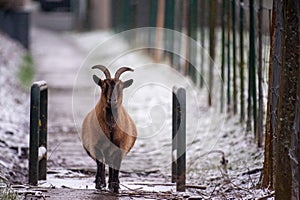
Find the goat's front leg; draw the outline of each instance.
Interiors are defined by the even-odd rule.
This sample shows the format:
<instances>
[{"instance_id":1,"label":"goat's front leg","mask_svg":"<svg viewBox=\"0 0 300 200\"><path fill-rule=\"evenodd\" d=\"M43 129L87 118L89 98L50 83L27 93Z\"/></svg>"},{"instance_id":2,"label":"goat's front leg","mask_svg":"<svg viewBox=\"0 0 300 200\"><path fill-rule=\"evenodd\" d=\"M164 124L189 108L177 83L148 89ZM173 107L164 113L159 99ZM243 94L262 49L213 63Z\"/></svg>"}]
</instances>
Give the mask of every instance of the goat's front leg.
<instances>
[{"instance_id":1,"label":"goat's front leg","mask_svg":"<svg viewBox=\"0 0 300 200\"><path fill-rule=\"evenodd\" d=\"M109 177L108 182L110 187L110 183L113 182L113 176L114 170L110 165L109 168Z\"/></svg>"},{"instance_id":2,"label":"goat's front leg","mask_svg":"<svg viewBox=\"0 0 300 200\"><path fill-rule=\"evenodd\" d=\"M99 161L97 159L96 163L97 161L97 170L95 184L96 182L96 189L101 189L106 187L105 174L105 165Z\"/></svg>"},{"instance_id":3,"label":"goat's front leg","mask_svg":"<svg viewBox=\"0 0 300 200\"><path fill-rule=\"evenodd\" d=\"M118 193L119 191L119 171L121 164L121 153L117 153L114 157L114 161L113 162L114 166L109 168L109 187L108 185L109 190L113 191L114 193Z\"/></svg>"},{"instance_id":4,"label":"goat's front leg","mask_svg":"<svg viewBox=\"0 0 300 200\"><path fill-rule=\"evenodd\" d=\"M109 190L115 193L118 193L119 191L119 170L117 169L109 168L111 169L110 172L110 176L111 178L109 180L109 187L108 185Z\"/></svg>"}]
</instances>

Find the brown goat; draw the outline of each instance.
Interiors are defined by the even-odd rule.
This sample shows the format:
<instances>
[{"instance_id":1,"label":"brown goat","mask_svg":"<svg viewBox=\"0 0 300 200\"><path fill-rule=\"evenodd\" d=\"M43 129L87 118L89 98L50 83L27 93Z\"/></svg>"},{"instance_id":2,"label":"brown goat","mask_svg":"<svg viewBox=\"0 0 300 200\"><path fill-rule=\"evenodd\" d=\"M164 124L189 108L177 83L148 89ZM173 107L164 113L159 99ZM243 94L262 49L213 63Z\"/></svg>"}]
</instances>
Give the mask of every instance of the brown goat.
<instances>
[{"instance_id":1,"label":"brown goat","mask_svg":"<svg viewBox=\"0 0 300 200\"><path fill-rule=\"evenodd\" d=\"M105 164L109 164L109 189L117 193L119 189L119 171L121 164L121 162L124 157L131 149L135 142L137 135L136 127L133 121L122 105L123 93L123 89L129 87L134 81L131 79L124 82L118 79L122 73L128 71L134 71L130 68L126 67L119 68L115 74L115 78L111 78L109 70L105 67L101 65L92 66L92 69L98 69L104 72L106 79L102 80L94 74L93 78L96 84L101 87L101 95L100 99L93 110L88 113L84 120L82 127L82 143L89 156L95 160L97 164L97 170L95 183L98 190L106 187L105 174Z\"/></svg>"}]
</instances>

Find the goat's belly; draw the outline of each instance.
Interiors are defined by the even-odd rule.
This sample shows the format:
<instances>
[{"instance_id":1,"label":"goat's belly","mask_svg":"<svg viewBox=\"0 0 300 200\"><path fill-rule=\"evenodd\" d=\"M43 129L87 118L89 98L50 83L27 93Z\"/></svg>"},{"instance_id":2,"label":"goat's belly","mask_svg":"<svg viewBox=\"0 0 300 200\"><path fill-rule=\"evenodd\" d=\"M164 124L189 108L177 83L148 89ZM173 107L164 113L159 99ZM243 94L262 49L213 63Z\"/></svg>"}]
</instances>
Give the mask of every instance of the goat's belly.
<instances>
[{"instance_id":1,"label":"goat's belly","mask_svg":"<svg viewBox=\"0 0 300 200\"><path fill-rule=\"evenodd\" d=\"M98 133L97 134L93 134L88 137L83 137L83 144L84 148L88 151L91 157L95 160L102 161L100 162L105 162L106 158L106 155L110 148L110 142L106 136L106 135Z\"/></svg>"},{"instance_id":2,"label":"goat's belly","mask_svg":"<svg viewBox=\"0 0 300 200\"><path fill-rule=\"evenodd\" d=\"M85 141L83 137L84 148L85 148L89 153L92 158L101 162L105 163L109 165L114 165L115 160L119 158L120 159L122 159L125 153L122 149L109 140L106 135L102 134L100 138L99 134L98 132L97 137L98 138L94 137L95 138L91 140L89 139L93 137L87 137Z\"/></svg>"},{"instance_id":3,"label":"goat's belly","mask_svg":"<svg viewBox=\"0 0 300 200\"><path fill-rule=\"evenodd\" d=\"M106 161L105 160L103 152L103 149L107 148L105 143L106 137L101 130L101 128L99 125L95 112L91 111L86 117L83 123L82 128L82 142L84 147L88 153L94 160L98 160L102 162Z\"/></svg>"}]
</instances>

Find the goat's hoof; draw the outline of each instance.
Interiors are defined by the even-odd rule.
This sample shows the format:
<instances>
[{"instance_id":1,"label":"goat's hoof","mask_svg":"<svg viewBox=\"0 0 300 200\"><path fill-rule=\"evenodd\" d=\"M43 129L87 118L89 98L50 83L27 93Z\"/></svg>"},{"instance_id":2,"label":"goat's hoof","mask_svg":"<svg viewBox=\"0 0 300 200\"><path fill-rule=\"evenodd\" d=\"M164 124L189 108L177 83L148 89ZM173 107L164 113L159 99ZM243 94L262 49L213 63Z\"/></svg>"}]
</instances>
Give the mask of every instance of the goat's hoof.
<instances>
[{"instance_id":1,"label":"goat's hoof","mask_svg":"<svg viewBox=\"0 0 300 200\"><path fill-rule=\"evenodd\" d=\"M115 193L119 193L119 184L117 183L113 183L109 184L108 188L111 192Z\"/></svg>"},{"instance_id":2,"label":"goat's hoof","mask_svg":"<svg viewBox=\"0 0 300 200\"><path fill-rule=\"evenodd\" d=\"M100 190L105 188L106 186L106 184L104 183L96 183L95 187L96 189L100 189Z\"/></svg>"}]
</instances>

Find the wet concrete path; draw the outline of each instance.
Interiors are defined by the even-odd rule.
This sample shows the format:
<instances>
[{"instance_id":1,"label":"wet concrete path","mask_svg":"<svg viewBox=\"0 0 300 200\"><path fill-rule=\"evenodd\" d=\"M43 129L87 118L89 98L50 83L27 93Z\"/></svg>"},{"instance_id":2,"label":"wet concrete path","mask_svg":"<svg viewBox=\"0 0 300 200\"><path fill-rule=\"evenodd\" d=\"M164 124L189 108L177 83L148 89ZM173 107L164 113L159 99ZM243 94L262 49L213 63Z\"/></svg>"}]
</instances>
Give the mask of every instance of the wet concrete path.
<instances>
[{"instance_id":1,"label":"wet concrete path","mask_svg":"<svg viewBox=\"0 0 300 200\"><path fill-rule=\"evenodd\" d=\"M171 111L172 87L179 84L187 89L187 182L199 185L207 185L206 198L218 191L217 186L224 187L224 175L220 168L220 156L210 152L223 152L229 161L228 168L232 176L243 174L248 170L261 166L262 160L261 152L245 137L243 127L238 123L238 119L232 118L226 121L226 115L220 115L216 108L210 108L206 107L207 95L205 89L200 92L194 89L188 79L174 70L166 63L159 64L154 62L142 51L132 50L125 41L115 36L114 40L109 39L107 43L101 43L114 35L110 32L102 31L87 33L79 33L53 30L39 22L32 27L31 34L31 49L37 68L36 80L47 80L49 87L49 111L48 180L39 182L39 186L47 189L46 195L47 199L101 199L103 195L112 199L117 198L124 199L132 197L137 198L162 199L183 198L184 194L176 194L174 185L170 184L171 160ZM123 103L137 125L139 137L133 149L123 161L120 174L121 188L121 193L118 197L105 192L94 190L94 177L96 166L94 161L88 157L82 147L79 133L82 121L87 112L92 109L99 97L99 90L92 81L92 73L101 74L90 69L94 64L105 64L113 72L119 67L124 65L133 67L135 72L122 75L122 79L134 78L134 85L124 92L124 98ZM235 184L249 187L249 177L244 176L241 180L237 178ZM194 190L189 194L201 194L203 190ZM251 179L258 180L260 173L256 173ZM39 18L39 12L36 19L45 20L45 16ZM66 23L57 19L56 23Z\"/></svg>"},{"instance_id":2,"label":"wet concrete path","mask_svg":"<svg viewBox=\"0 0 300 200\"><path fill-rule=\"evenodd\" d=\"M81 145L81 140L73 119L72 97L74 84L74 79L82 61L87 53L65 34L50 31L33 26L32 33L32 51L35 61L37 67L36 80L46 80L49 87L49 116L48 128L49 132L48 139L48 180L45 182L41 181L39 185L47 187L52 185L56 187L65 187L85 189L94 189L94 175L96 167L95 162L87 156ZM162 183L169 182L170 177L163 175L159 168L156 168L157 162L152 162L151 159L155 158L155 154L159 153L159 149L155 148L154 144L147 144L153 148L146 150L143 146L147 146L144 141L140 141L124 162L124 166L121 170L120 177L121 183L125 184L121 189L128 190L126 187L135 188L140 188L140 186L135 184L128 186L130 182L150 182ZM149 190L155 190L157 189L165 191L175 187L157 186L151 186ZM76 96L76 101L84 101L85 95L81 96ZM87 112L83 104L82 109L83 115ZM50 196L60 194L55 191ZM81 189L79 193L85 194ZM150 157L145 156L146 152ZM85 90L84 85L81 90ZM77 111L81 109L77 107ZM77 98L83 98L82 100Z\"/></svg>"},{"instance_id":3,"label":"wet concrete path","mask_svg":"<svg viewBox=\"0 0 300 200\"><path fill-rule=\"evenodd\" d=\"M35 61L36 69L36 74L35 81L44 80L48 83L49 89L48 144L48 180L39 182L39 186L49 188L71 188L69 189L48 189L45 194L48 199L66 199L96 199L103 198L101 192L94 190L94 175L96 167L95 162L87 156L81 145L81 140L74 122L73 116L74 112L72 107L73 99L74 82L78 71L89 52L85 45L80 46L74 37L69 36L75 33L62 32L54 31L53 29L41 26L41 22L34 24L31 30L31 51ZM163 191L170 191L174 186L143 186L133 183L140 182L150 182L162 183L169 182L169 178L164 175L156 168L152 165L151 158L145 157L146 152L153 155L157 152L137 147L133 151L132 156L129 155L120 174L121 186L123 195L117 197L106 192L104 192L105 199L114 199L118 198L125 199L129 196L139 195L141 198L143 193L155 199L156 192L147 194L147 191L158 190ZM86 92L89 88L90 80L86 80L76 85L76 89L79 89L82 94L75 97L77 102L84 102L86 97ZM83 105L76 108L76 112L80 112L84 116L87 112L87 106L91 108L91 105ZM135 191L131 194L127 194L132 188L140 191ZM137 145L141 147L144 145L145 141L141 141ZM33 17L39 17L39 13L35 13ZM168 197L172 198L172 194L168 192ZM146 187L146 191L140 190ZM45 19L45 15L41 19ZM177 196L174 193L173 197Z\"/></svg>"}]
</instances>

